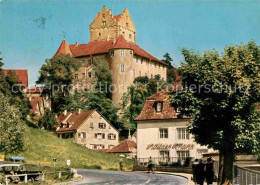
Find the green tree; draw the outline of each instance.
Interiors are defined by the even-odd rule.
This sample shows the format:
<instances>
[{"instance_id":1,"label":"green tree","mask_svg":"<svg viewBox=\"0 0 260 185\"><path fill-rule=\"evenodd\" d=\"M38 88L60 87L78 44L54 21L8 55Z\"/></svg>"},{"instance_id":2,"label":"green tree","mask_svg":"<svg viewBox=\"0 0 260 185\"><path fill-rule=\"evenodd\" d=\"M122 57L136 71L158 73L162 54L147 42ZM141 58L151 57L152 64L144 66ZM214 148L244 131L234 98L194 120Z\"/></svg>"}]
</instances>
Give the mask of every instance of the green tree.
<instances>
[{"instance_id":1,"label":"green tree","mask_svg":"<svg viewBox=\"0 0 260 185\"><path fill-rule=\"evenodd\" d=\"M80 68L81 64L77 59L73 58L68 55L60 55L54 57L50 59L46 59L39 72L40 73L40 77L38 79L37 84L41 84L44 85L43 93L49 97L50 97L52 104L52 110L55 112L60 112L60 108L64 105L64 101L66 96L69 95L72 87L73 81L75 78L75 72Z\"/></svg>"},{"instance_id":2,"label":"green tree","mask_svg":"<svg viewBox=\"0 0 260 185\"><path fill-rule=\"evenodd\" d=\"M127 92L123 96L123 100L121 106L121 111L120 122L124 123L124 125L125 129L129 129L132 130L136 128L136 123L134 120L140 113L145 102L146 98L157 92L162 90L166 87L167 83L163 80L161 78L159 75L155 75L155 77L150 79L146 76L140 77L135 78L134 83L133 85L129 87Z\"/></svg>"},{"instance_id":3,"label":"green tree","mask_svg":"<svg viewBox=\"0 0 260 185\"><path fill-rule=\"evenodd\" d=\"M180 108L183 115L193 116L193 118L190 130L195 136L196 142L213 148L220 151L220 158L219 179L218 184L232 184L232 169L235 154L243 152L250 153L259 153L260 135L260 114L255 107L255 103L260 102L260 48L254 42L250 42L246 45L231 46L226 47L222 56L215 51L207 51L202 55L186 49L182 50L185 60L181 67L181 71L182 81L185 87L183 91L173 93L172 98L173 106Z\"/></svg>"},{"instance_id":4,"label":"green tree","mask_svg":"<svg viewBox=\"0 0 260 185\"><path fill-rule=\"evenodd\" d=\"M170 85L171 84L176 81L176 70L172 64L173 60L170 56L169 52L168 54L167 52L163 57L162 61L166 63L167 65L168 63L167 68L167 81Z\"/></svg>"},{"instance_id":5,"label":"green tree","mask_svg":"<svg viewBox=\"0 0 260 185\"><path fill-rule=\"evenodd\" d=\"M38 125L40 128L44 128L46 130L52 131L54 130L54 126L58 123L58 121L55 114L50 111L50 109L46 109L46 111L44 115L44 116L41 117L39 121Z\"/></svg>"},{"instance_id":6,"label":"green tree","mask_svg":"<svg viewBox=\"0 0 260 185\"><path fill-rule=\"evenodd\" d=\"M23 122L21 118L22 115L19 111L19 109L9 103L9 98L4 95L0 92L0 113L1 111L0 118L0 152L2 152L6 154L13 153L17 153L23 150L24 148L24 135L23 137L24 129Z\"/></svg>"}]
</instances>

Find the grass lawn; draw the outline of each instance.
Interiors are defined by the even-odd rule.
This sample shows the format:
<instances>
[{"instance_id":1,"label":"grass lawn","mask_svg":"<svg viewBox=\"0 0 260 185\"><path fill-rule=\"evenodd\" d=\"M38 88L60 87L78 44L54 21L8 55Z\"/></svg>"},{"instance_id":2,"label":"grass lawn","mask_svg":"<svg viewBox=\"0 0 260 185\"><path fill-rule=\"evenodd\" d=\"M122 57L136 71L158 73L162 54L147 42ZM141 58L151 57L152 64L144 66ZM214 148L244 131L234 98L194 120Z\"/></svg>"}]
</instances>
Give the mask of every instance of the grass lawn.
<instances>
[{"instance_id":1,"label":"grass lawn","mask_svg":"<svg viewBox=\"0 0 260 185\"><path fill-rule=\"evenodd\" d=\"M48 162L52 162L53 157L57 159L56 166L61 167L66 166L66 162L68 159L71 160L71 168L91 168L96 169L115 170L119 170L119 164L120 158L114 154L110 154L91 150L85 147L83 147L75 143L71 140L60 139L55 136L50 132L36 128L26 126L25 136L26 138L26 150L16 155L23 156L25 157L25 162L27 163L38 164L46 158ZM124 171L131 171L133 167L133 161L129 159L123 159ZM8 158L11 158L9 154Z\"/></svg>"}]
</instances>

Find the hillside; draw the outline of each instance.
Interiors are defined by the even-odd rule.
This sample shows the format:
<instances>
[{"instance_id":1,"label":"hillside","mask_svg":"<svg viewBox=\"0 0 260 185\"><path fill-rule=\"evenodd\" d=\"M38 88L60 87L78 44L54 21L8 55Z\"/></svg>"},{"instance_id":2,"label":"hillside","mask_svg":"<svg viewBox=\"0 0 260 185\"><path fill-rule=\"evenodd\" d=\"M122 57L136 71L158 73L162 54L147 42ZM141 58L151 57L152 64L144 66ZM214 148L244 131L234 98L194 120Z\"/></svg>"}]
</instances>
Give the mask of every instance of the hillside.
<instances>
[{"instance_id":1,"label":"hillside","mask_svg":"<svg viewBox=\"0 0 260 185\"><path fill-rule=\"evenodd\" d=\"M102 169L119 170L119 163L120 157L118 157L114 154L109 154L101 152L93 151L72 142L72 140L68 140L60 139L55 136L51 133L47 131L38 128L34 128L26 126L26 132L25 130L26 140L26 151L23 152L17 155L24 156L26 161L24 162L29 163L37 164L47 158L47 161L52 162L52 159L55 158L57 159L56 166L66 166L66 162L69 158L71 161L71 168L99 168L99 165ZM128 159L124 159L123 162L124 166L124 170L128 171L132 170L133 161Z\"/></svg>"}]
</instances>

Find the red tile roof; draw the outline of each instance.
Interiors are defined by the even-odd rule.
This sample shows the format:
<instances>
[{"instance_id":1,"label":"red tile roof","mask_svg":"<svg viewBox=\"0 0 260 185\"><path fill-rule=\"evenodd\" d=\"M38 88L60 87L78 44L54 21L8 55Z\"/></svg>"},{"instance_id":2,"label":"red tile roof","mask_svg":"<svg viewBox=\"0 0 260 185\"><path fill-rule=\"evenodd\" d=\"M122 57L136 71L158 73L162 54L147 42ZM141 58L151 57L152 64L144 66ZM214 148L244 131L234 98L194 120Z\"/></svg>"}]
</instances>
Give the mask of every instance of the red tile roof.
<instances>
[{"instance_id":1,"label":"red tile roof","mask_svg":"<svg viewBox=\"0 0 260 185\"><path fill-rule=\"evenodd\" d=\"M61 55L70 54L68 55L72 56L72 54L70 50L69 46L66 41L65 39L64 39L61 44L54 56L60 55L63 54Z\"/></svg>"},{"instance_id":2,"label":"red tile roof","mask_svg":"<svg viewBox=\"0 0 260 185\"><path fill-rule=\"evenodd\" d=\"M133 152L133 148L135 148L136 150L137 146L136 143L134 141L127 139L123 141L116 146L112 149L106 152L111 153L129 153Z\"/></svg>"},{"instance_id":3,"label":"red tile roof","mask_svg":"<svg viewBox=\"0 0 260 185\"><path fill-rule=\"evenodd\" d=\"M136 120L153 120L168 119L172 119L177 118L177 114L174 108L170 104L168 92L167 93L164 89L163 91L158 92L147 98L141 112L135 119ZM155 108L156 105L154 104L157 102L161 102L163 103L162 108L162 112L157 112Z\"/></svg>"},{"instance_id":4,"label":"red tile roof","mask_svg":"<svg viewBox=\"0 0 260 185\"><path fill-rule=\"evenodd\" d=\"M118 22L121 15L122 14L118 15L115 15L113 16L116 21Z\"/></svg>"},{"instance_id":5,"label":"red tile roof","mask_svg":"<svg viewBox=\"0 0 260 185\"><path fill-rule=\"evenodd\" d=\"M113 43L113 40L103 41L94 41L90 42L87 44L79 44L69 45L69 49L68 49L66 41L63 41L57 52L56 52L54 56L56 56L60 54L72 54L73 57L80 57L98 54L108 53L110 49L120 49L118 48L127 49L132 49L134 52L134 54L151 60L156 61L162 64L167 65L167 64L148 53L139 46L132 43L126 41L122 35L120 35L116 41L117 42Z\"/></svg>"},{"instance_id":6,"label":"red tile roof","mask_svg":"<svg viewBox=\"0 0 260 185\"><path fill-rule=\"evenodd\" d=\"M3 69L4 74L6 75L8 72L9 71L14 71L18 77L18 84L20 84L26 87L28 87L28 71L26 68L25 70L19 69Z\"/></svg>"},{"instance_id":7,"label":"red tile roof","mask_svg":"<svg viewBox=\"0 0 260 185\"><path fill-rule=\"evenodd\" d=\"M26 93L41 93L42 91L42 87L29 87L26 89Z\"/></svg>"},{"instance_id":8,"label":"red tile roof","mask_svg":"<svg viewBox=\"0 0 260 185\"><path fill-rule=\"evenodd\" d=\"M64 124L63 128L58 129L57 132L72 131L77 130L80 126L95 110L89 110L87 111L81 111L81 112L79 115L77 111L73 112L74 113L68 112L66 115L62 114L58 117L59 125L57 126L60 126L62 122ZM68 129L66 124L67 124L68 122L70 126L71 125ZM64 120L67 119L66 121Z\"/></svg>"}]
</instances>

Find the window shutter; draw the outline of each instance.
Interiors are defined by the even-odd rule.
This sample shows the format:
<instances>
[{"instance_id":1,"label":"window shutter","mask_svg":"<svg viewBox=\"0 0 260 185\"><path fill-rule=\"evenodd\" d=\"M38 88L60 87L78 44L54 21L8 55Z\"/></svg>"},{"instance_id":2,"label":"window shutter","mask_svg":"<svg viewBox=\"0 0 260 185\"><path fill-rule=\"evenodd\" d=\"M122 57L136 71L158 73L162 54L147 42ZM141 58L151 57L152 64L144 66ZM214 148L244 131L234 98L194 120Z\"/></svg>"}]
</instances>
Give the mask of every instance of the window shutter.
<instances>
[{"instance_id":1,"label":"window shutter","mask_svg":"<svg viewBox=\"0 0 260 185\"><path fill-rule=\"evenodd\" d=\"M105 134L103 133L102 135L102 139L105 139Z\"/></svg>"}]
</instances>

